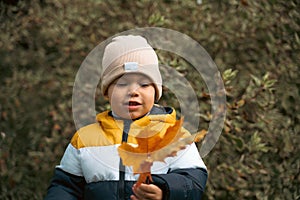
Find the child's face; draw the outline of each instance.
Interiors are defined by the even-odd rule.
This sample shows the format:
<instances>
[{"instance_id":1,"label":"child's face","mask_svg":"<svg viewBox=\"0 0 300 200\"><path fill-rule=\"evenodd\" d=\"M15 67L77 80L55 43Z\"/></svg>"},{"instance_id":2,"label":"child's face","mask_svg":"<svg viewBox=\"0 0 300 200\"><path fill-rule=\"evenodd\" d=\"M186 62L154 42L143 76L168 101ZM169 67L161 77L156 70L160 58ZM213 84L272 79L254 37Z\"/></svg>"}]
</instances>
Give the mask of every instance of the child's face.
<instances>
[{"instance_id":1,"label":"child's face","mask_svg":"<svg viewBox=\"0 0 300 200\"><path fill-rule=\"evenodd\" d=\"M114 113L120 117L127 119L135 119L141 117L145 115L150 111L153 106L155 97L155 89L150 79L146 76L139 74L126 74L121 77L113 82L108 88L108 95L110 104L112 109Z\"/></svg>"}]
</instances>

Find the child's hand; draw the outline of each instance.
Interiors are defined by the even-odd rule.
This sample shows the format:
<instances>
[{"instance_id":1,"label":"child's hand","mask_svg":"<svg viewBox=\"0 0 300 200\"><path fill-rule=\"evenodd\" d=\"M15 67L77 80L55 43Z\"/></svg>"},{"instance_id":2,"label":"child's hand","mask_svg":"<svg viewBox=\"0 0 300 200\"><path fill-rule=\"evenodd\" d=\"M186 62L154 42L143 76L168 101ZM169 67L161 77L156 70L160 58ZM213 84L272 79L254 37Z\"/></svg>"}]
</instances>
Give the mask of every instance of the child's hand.
<instances>
[{"instance_id":1,"label":"child's hand","mask_svg":"<svg viewBox=\"0 0 300 200\"><path fill-rule=\"evenodd\" d=\"M161 189L155 185L151 184L142 184L138 187L137 188L135 184L132 189L135 195L131 195L131 200L146 200L144 199L151 200L161 200L163 196L163 193Z\"/></svg>"}]
</instances>

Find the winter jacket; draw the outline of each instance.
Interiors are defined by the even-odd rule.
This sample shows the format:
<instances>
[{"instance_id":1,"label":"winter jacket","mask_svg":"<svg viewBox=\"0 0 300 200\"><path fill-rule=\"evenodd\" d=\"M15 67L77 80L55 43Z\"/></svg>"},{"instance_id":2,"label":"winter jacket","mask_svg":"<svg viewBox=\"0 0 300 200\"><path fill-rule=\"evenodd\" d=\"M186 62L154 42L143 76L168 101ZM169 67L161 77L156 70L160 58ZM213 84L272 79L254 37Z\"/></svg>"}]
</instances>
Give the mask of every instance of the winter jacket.
<instances>
[{"instance_id":1,"label":"winter jacket","mask_svg":"<svg viewBox=\"0 0 300 200\"><path fill-rule=\"evenodd\" d=\"M129 199L133 193L131 188L136 181L139 175L133 175L131 167L123 166L117 151L119 145L124 141L130 143L136 143L134 136L145 126L150 123L153 123L161 129L161 133L165 134L168 127L174 125L176 118L176 114L173 109L154 106L148 115L134 121L115 119L109 111L104 112L97 115L97 123L86 126L78 130L73 137L65 152L60 164L56 167L55 172L47 193L45 200L75 200L79 199L90 200L118 200ZM194 199L200 200L206 184L207 174L206 168L194 143L184 150L179 151L176 157L167 157L164 162L154 162L151 168L151 172L154 184L161 188L165 199L175 200Z\"/></svg>"}]
</instances>

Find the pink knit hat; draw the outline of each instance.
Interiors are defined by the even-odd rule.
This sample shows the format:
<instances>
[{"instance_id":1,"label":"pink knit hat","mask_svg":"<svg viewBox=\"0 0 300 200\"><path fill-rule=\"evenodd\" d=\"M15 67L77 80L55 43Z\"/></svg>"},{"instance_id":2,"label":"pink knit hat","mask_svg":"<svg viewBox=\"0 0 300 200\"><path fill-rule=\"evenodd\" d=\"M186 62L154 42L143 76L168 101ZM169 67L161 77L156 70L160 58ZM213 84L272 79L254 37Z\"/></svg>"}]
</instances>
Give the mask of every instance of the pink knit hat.
<instances>
[{"instance_id":1,"label":"pink knit hat","mask_svg":"<svg viewBox=\"0 0 300 200\"><path fill-rule=\"evenodd\" d=\"M162 80L161 75L159 70L158 59L156 54L154 50L147 42L145 38L138 36L129 35L127 36L119 36L112 39L112 42L107 45L104 52L102 63L101 86L102 95L106 96L108 87L113 81L121 76L126 73L139 73L145 75L150 78L154 85L156 91L155 96L155 100L158 101L162 94Z\"/></svg>"}]
</instances>

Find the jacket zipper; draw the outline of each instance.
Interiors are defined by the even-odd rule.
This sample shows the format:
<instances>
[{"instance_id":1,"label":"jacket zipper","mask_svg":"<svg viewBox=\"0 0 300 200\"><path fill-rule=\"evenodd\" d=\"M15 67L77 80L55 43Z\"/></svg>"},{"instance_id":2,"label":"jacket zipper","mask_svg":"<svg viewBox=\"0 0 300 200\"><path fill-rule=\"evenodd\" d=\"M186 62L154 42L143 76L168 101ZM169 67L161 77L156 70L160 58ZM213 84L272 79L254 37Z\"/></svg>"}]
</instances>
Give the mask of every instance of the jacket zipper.
<instances>
[{"instance_id":1,"label":"jacket zipper","mask_svg":"<svg viewBox=\"0 0 300 200\"><path fill-rule=\"evenodd\" d=\"M119 199L121 200L125 200L125 166L124 166L121 158L120 157L119 172L119 186L118 190L119 192ZM122 136L122 142L127 142L128 136L128 134L130 127L132 121L130 120L124 120L124 124Z\"/></svg>"}]
</instances>

